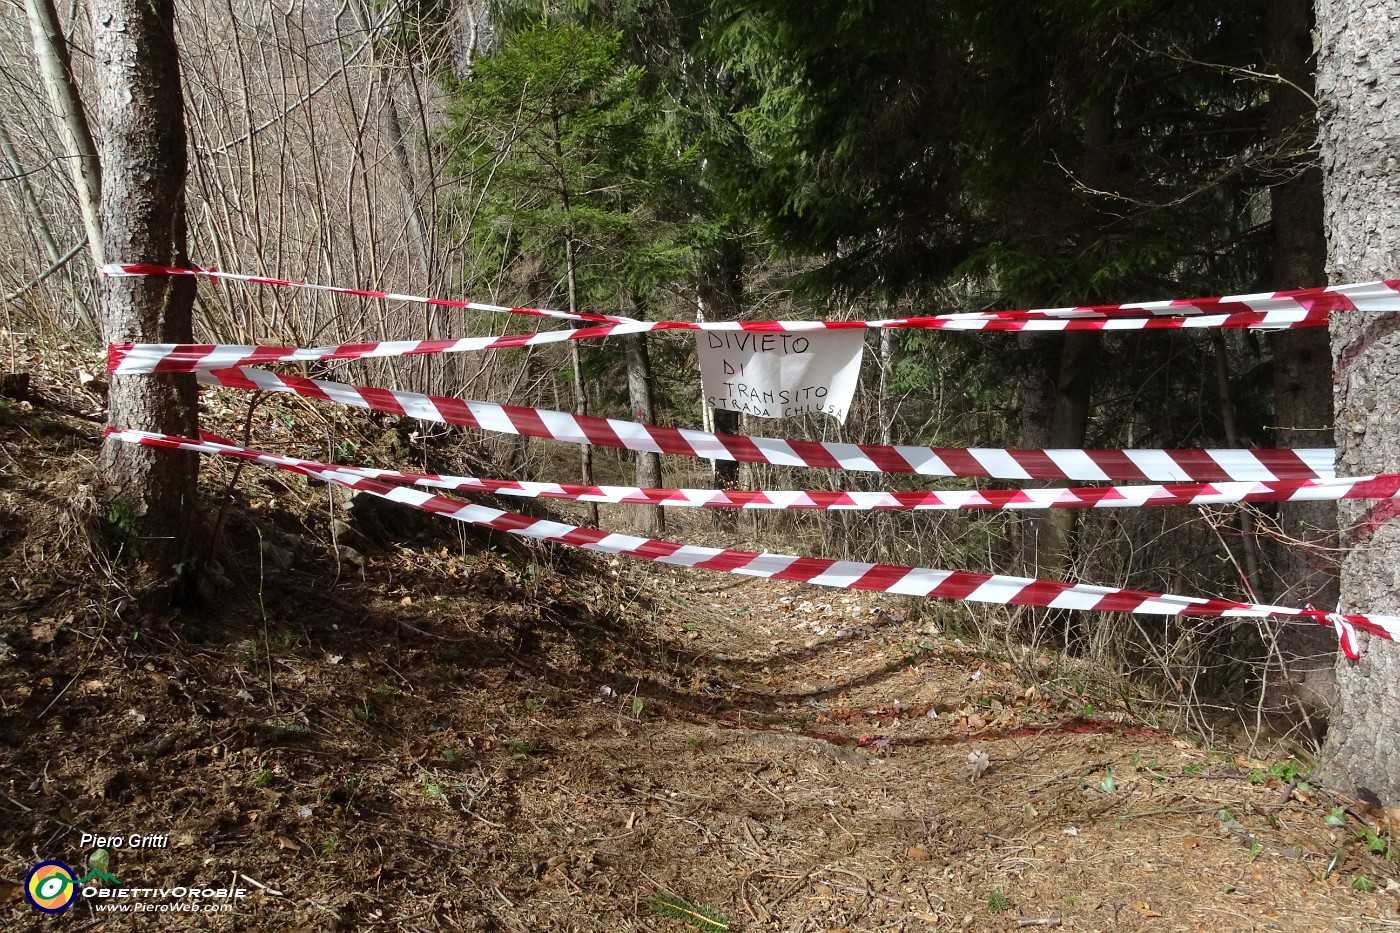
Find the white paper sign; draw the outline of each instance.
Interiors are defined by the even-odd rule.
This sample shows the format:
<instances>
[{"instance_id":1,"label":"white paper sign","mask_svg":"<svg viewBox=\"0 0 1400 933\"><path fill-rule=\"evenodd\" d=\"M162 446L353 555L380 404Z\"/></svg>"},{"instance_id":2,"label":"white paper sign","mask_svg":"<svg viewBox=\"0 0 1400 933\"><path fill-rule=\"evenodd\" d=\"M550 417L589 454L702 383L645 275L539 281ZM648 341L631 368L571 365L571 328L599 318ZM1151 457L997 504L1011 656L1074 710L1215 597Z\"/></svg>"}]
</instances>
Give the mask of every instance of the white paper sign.
<instances>
[{"instance_id":1,"label":"white paper sign","mask_svg":"<svg viewBox=\"0 0 1400 933\"><path fill-rule=\"evenodd\" d=\"M741 412L764 418L783 418L816 411L845 422L858 379L866 335L862 328L828 331L802 332L698 331L697 346L705 400L711 407Z\"/></svg>"}]
</instances>

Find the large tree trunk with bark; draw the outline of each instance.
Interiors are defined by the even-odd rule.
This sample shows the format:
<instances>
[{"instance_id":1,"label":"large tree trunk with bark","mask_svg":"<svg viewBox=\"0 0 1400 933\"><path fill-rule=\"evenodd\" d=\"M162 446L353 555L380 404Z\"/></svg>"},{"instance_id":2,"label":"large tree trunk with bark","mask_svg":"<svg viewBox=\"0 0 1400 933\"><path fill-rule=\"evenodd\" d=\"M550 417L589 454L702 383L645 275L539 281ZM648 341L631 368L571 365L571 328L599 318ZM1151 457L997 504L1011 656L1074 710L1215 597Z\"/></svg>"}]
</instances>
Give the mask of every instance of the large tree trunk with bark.
<instances>
[{"instance_id":1,"label":"large tree trunk with bark","mask_svg":"<svg viewBox=\"0 0 1400 933\"><path fill-rule=\"evenodd\" d=\"M94 0L92 12L100 155L104 169L101 208L104 241L111 259L125 263L186 265L185 181L187 169L186 138L178 54L174 36L174 0ZM172 594L173 577L190 580L198 517L196 502L197 454L115 443L106 445L101 466L112 495L113 514L130 521L134 535L129 544L156 593ZM104 291L104 337L110 342L191 343L195 281L189 277L116 277L107 279ZM113 377L110 388L109 425L191 436L198 430L196 386L193 375Z\"/></svg>"},{"instance_id":2,"label":"large tree trunk with bark","mask_svg":"<svg viewBox=\"0 0 1400 933\"><path fill-rule=\"evenodd\" d=\"M1320 0L1317 7L1319 116L1330 282L1337 283L1393 278L1400 269L1400 162L1394 153L1400 137L1400 3L1395 0ZM1400 471L1400 315L1333 314L1330 330L1335 372L1337 471L1342 477ZM1339 697L1323 752L1323 779L1340 788L1367 787L1389 804L1400 802L1400 744L1393 735L1400 720L1400 645L1361 635L1363 657L1352 667L1338 659ZM1394 613L1400 610L1400 522L1387 520L1396 514L1393 504L1349 500L1338 509L1345 550L1340 569L1340 598L1344 611Z\"/></svg>"}]
</instances>

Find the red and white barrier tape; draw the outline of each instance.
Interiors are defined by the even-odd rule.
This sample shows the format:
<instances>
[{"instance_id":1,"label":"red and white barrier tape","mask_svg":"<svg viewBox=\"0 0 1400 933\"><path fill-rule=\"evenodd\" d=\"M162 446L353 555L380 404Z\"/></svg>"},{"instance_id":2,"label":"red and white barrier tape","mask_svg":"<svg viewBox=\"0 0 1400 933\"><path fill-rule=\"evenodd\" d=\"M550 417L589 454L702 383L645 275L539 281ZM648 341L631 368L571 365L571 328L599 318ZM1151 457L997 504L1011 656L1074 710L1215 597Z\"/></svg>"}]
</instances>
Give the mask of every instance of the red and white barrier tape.
<instances>
[{"instance_id":1,"label":"red and white barrier tape","mask_svg":"<svg viewBox=\"0 0 1400 933\"><path fill-rule=\"evenodd\" d=\"M552 411L325 381L255 369L199 370L200 381L248 390L289 393L386 413L489 431L562 441L709 459L873 472L1010 479L1142 482L1200 482L1328 479L1334 476L1332 449L1268 450L1228 449L1200 450L1032 450L868 445L718 434Z\"/></svg>"},{"instance_id":2,"label":"red and white barrier tape","mask_svg":"<svg viewBox=\"0 0 1400 933\"><path fill-rule=\"evenodd\" d=\"M203 270L178 270L165 267L128 265L105 267L109 270L151 270L142 272L108 271L109 275L155 274L201 275L456 307L529 314L600 323L597 327L488 337L368 342L310 348L201 344L115 344L109 346L109 372L120 375L160 372L181 372L283 362L311 362L483 351L660 331L738 331L768 333L798 333L836 329L893 328L999 331L1124 330L1222 327L1267 329L1324 326L1331 311L1400 311L1400 280L1240 296L1056 309L965 313L868 321L648 322L605 316L499 306L291 282Z\"/></svg>"},{"instance_id":3,"label":"red and white barrier tape","mask_svg":"<svg viewBox=\"0 0 1400 933\"><path fill-rule=\"evenodd\" d=\"M117 375L183 372L289 362L304 363L466 352L535 346L574 340L641 333L659 329L655 323L634 322L590 328L497 336L433 340L384 341L311 348L276 347L245 345L112 344L108 346L108 370Z\"/></svg>"},{"instance_id":4,"label":"red and white barrier tape","mask_svg":"<svg viewBox=\"0 0 1400 933\"><path fill-rule=\"evenodd\" d=\"M1360 658L1360 647L1357 635L1357 626L1347 617L1338 612L1327 614L1325 624L1331 624L1337 634L1340 647L1347 658L1354 662ZM1383 637L1392 637L1387 634Z\"/></svg>"},{"instance_id":5,"label":"red and white barrier tape","mask_svg":"<svg viewBox=\"0 0 1400 933\"><path fill-rule=\"evenodd\" d=\"M469 301L426 297L353 288L315 284L289 280L195 268L179 268L148 264L107 264L102 267L103 274L110 277L155 276L193 276L276 286L298 288L352 296L426 304L434 306L501 313L510 313L552 318L603 323L621 323L633 320L624 317L529 308L508 307Z\"/></svg>"},{"instance_id":6,"label":"red and white barrier tape","mask_svg":"<svg viewBox=\"0 0 1400 933\"><path fill-rule=\"evenodd\" d=\"M109 372L119 375L190 371L285 362L315 362L470 352L524 347L662 331L738 331L771 334L871 328L915 328L964 331L1032 331L1143 330L1220 327L1266 329L1325 326L1328 315L1300 310L1263 312L1242 312L1219 315L1086 319L1041 318L1027 319L964 318L957 316L889 321L693 322L626 322L587 328L452 339L382 341L307 348L248 345L186 344L112 344L108 346ZM1392 300L1393 310L1400 311L1400 295Z\"/></svg>"},{"instance_id":7,"label":"red and white barrier tape","mask_svg":"<svg viewBox=\"0 0 1400 933\"><path fill-rule=\"evenodd\" d=\"M1312 312L1277 311L1186 317L1004 320L979 317L973 320L907 319L903 321L837 322L628 322L588 328L460 339L386 341L305 348L244 345L184 344L112 344L108 346L109 371L118 375L176 372L284 362L315 362L468 352L543 345L575 340L595 339L658 331L695 330L799 333L826 330L886 327L994 331L1146 330L1209 327L1272 329L1325 325L1327 316L1309 317ZM1395 299L1395 310L1400 310L1400 298Z\"/></svg>"},{"instance_id":8,"label":"red and white barrier tape","mask_svg":"<svg viewBox=\"0 0 1400 933\"><path fill-rule=\"evenodd\" d=\"M339 470L272 462L274 466L352 488L417 509L509 533L613 555L632 557L660 563L843 588L986 603L1159 615L1298 618L1344 630L1348 627L1392 640L1400 638L1400 617L1353 615L1222 600L1186 597L1143 591L958 571L811 558L687 545L578 527L560 522L526 517ZM228 455L226 445L187 440L177 444L184 449ZM111 438L143 444L146 440L129 432L114 432ZM1347 651L1355 651L1354 640L1342 639Z\"/></svg>"},{"instance_id":9,"label":"red and white barrier tape","mask_svg":"<svg viewBox=\"0 0 1400 933\"><path fill-rule=\"evenodd\" d=\"M175 372L283 362L313 362L467 352L523 347L661 331L694 330L798 333L825 330L890 327L950 330L1009 331L1145 330L1217 327L1271 329L1326 325L1326 315L1308 318L1309 312L1284 311L1187 317L1005 320L982 318L955 321L929 319L892 322L703 322L630 322L578 329L457 339L384 341L309 348L238 345L190 344L109 344L109 371L118 375ZM1394 310L1400 310L1400 298L1396 298Z\"/></svg>"},{"instance_id":10,"label":"red and white barrier tape","mask_svg":"<svg viewBox=\"0 0 1400 933\"><path fill-rule=\"evenodd\" d=\"M768 334L875 328L997 331L1153 330L1157 329L1232 328L1277 329L1325 326L1331 310L1400 311L1400 294L1384 282L1363 286L1338 286L1358 290L1353 299L1338 293L1331 301L1291 302L1269 299L1259 301L1260 305L1291 305L1274 310L1168 315L1166 311L1144 316L1065 316L1095 313L1093 309L1075 309L1003 312L1008 317L991 317L982 313L870 321L664 322L627 321L577 329L454 339L382 341L307 348L246 345L189 344L109 344L109 371L119 375L161 372L178 372L284 362L313 362L468 352L523 347L662 331L736 331ZM1248 304L1243 299L1231 299L1222 306L1236 307ZM1208 299L1223 304L1227 299Z\"/></svg>"},{"instance_id":11,"label":"red and white barrier tape","mask_svg":"<svg viewBox=\"0 0 1400 933\"><path fill-rule=\"evenodd\" d=\"M202 431L199 450L278 466L336 471L398 484L526 498L539 498L609 504L768 510L892 510L915 511L948 510L1040 510L1054 508L1104 508L1211 505L1248 502L1317 501L1348 499L1400 499L1400 474L1353 478L1259 482L1232 482L1072 488L1043 488L1003 490L939 490L907 492L806 490L725 490L586 485L501 480L410 472L327 463L247 448ZM149 432L107 430L120 441L191 450L189 439Z\"/></svg>"},{"instance_id":12,"label":"red and white barrier tape","mask_svg":"<svg viewBox=\"0 0 1400 933\"><path fill-rule=\"evenodd\" d=\"M932 328L1010 330L1029 329L1119 329L1113 325L1039 328L987 326L1014 323L1058 321L1099 322L1128 318L1126 328L1202 326L1264 327L1324 326L1330 311L1400 311L1400 279L1244 295L1057 308L947 314L872 321L811 322L791 321L741 322L653 322L647 329L790 331L829 328ZM323 285L195 268L187 269L145 264L109 264L102 268L107 276L158 275L190 275L436 305L606 323L640 323L621 317L501 306ZM1206 318L1210 323L1187 323L1191 318ZM1161 318L1161 324L1146 323Z\"/></svg>"}]
</instances>

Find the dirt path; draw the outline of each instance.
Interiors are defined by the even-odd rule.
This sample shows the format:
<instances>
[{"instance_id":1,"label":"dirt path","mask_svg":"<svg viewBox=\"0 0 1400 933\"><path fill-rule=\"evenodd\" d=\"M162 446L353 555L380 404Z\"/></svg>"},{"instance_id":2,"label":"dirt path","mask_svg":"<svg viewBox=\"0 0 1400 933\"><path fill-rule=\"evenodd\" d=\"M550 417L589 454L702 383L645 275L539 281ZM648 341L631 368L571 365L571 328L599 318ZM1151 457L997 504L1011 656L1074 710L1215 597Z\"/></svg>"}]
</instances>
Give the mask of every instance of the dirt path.
<instances>
[{"instance_id":1,"label":"dirt path","mask_svg":"<svg viewBox=\"0 0 1400 933\"><path fill-rule=\"evenodd\" d=\"M630 564L566 563L538 552L480 551L434 525L365 551L363 568L325 544L324 492L305 497L253 476L229 527L249 550L230 562L224 596L204 612L157 622L133 618L118 578L63 561L62 514L77 494L62 468L91 447L83 432L48 432L0 421L0 441L20 468L0 477L0 573L8 582L0 606L0 926L16 929L399 930L1201 930L1364 931L1398 927L1396 870L1379 827L1302 782L1287 761L1251 762L1175 739L1113 705L1093 668L965 644L898 599ZM239 886L249 892L226 913L109 915L81 896L64 917L45 919L26 903L21 884L38 861L62 860L82 875L96 866L81 833L164 835L167 848L110 848L106 870L126 888Z\"/></svg>"},{"instance_id":2,"label":"dirt path","mask_svg":"<svg viewBox=\"0 0 1400 933\"><path fill-rule=\"evenodd\" d=\"M783 929L1003 929L1033 920L1062 929L1379 929L1396 916L1393 896L1349 887L1376 865L1354 856L1340 873L1327 867L1360 827L1326 828L1327 807L1292 783L1289 768L1208 754L1110 710L1092 710L1083 674L1042 663L1030 679L921 623L904 620L899 602L778 583L755 582L710 593L711 622L696 641L707 646L736 706L695 736L710 762L677 768L683 749L646 758L673 759L653 780L704 797L687 816L701 862L677 865L672 886L693 892L702 865L714 871L708 892L733 891L723 907L739 925ZM1390 873L1367 879L1387 886ZM661 722L656 742L674 725Z\"/></svg>"}]
</instances>

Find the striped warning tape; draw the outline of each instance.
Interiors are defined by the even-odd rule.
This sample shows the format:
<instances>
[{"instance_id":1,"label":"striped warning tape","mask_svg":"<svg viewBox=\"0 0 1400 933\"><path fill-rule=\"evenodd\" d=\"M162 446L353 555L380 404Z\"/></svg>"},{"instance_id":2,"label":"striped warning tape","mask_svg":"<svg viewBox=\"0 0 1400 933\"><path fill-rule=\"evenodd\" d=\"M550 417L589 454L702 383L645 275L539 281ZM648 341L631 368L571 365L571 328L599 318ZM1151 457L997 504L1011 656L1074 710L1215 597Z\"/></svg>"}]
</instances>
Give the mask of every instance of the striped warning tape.
<instances>
[{"instance_id":1,"label":"striped warning tape","mask_svg":"<svg viewBox=\"0 0 1400 933\"><path fill-rule=\"evenodd\" d=\"M1309 317L1313 312L1244 312L1220 315L1118 319L1056 319L1006 320L979 318L974 320L906 322L763 322L761 327L749 322L689 323L685 322L633 322L586 328L500 336L429 340L382 341L307 348L228 344L109 344L109 371L117 375L191 371L286 362L315 362L468 352L544 345L568 341L604 338L660 331L686 330L794 332L882 327L999 331L1140 330L1216 327L1270 329L1326 325L1326 315ZM1395 310L1400 310L1400 298L1395 299Z\"/></svg>"},{"instance_id":2,"label":"striped warning tape","mask_svg":"<svg viewBox=\"0 0 1400 933\"><path fill-rule=\"evenodd\" d=\"M200 450L279 466L337 471L368 478L433 488L529 498L541 498L609 504L767 510L1039 510L1055 508L1096 508L1211 505L1247 502L1317 501L1348 499L1400 499L1400 474L1331 479L999 490L862 491L799 490L725 490L584 485L520 481L419 473L327 463L247 448L202 431ZM118 440L177 449L190 443L187 439L159 433L108 429Z\"/></svg>"},{"instance_id":3,"label":"striped warning tape","mask_svg":"<svg viewBox=\"0 0 1400 933\"><path fill-rule=\"evenodd\" d=\"M1102 329L1105 325L1083 328L1081 324L1126 319L1125 328L1213 326L1256 327L1324 326L1332 311L1400 311L1400 279L1295 290L1254 293L1242 295L1055 308L931 315L871 321L653 322L638 322L622 317L503 306L309 283L196 268L181 268L144 264L109 264L102 268L107 276L188 275L417 303L613 324L642 324L645 329L792 331L831 328L954 328L999 330L1038 329ZM1002 327L998 324L1059 321L1080 323L1070 327ZM1207 323L1186 323L1190 318L1205 318Z\"/></svg>"},{"instance_id":4,"label":"striped warning tape","mask_svg":"<svg viewBox=\"0 0 1400 933\"><path fill-rule=\"evenodd\" d=\"M289 393L381 412L483 430L569 442L709 459L873 472L1028 480L1032 479L1137 482L1174 482L1271 481L1333 478L1334 453L1331 449L1095 450L1033 450L869 445L727 435L537 409L326 381L256 369L238 368L197 372L201 382L249 390Z\"/></svg>"},{"instance_id":5,"label":"striped warning tape","mask_svg":"<svg viewBox=\"0 0 1400 933\"><path fill-rule=\"evenodd\" d=\"M1084 308L962 314L869 321L658 322L620 320L594 327L485 337L365 342L309 348L231 344L109 344L109 370L116 375L187 371L286 362L314 362L484 351L665 331L732 331L775 333L802 333L830 330L883 328L998 331L1135 330L1214 328L1283 329L1326 325L1331 310L1400 311L1400 283L1380 282L1354 286L1338 286L1333 294L1304 299L1263 296L1152 303ZM1240 309L1217 313L1193 309L1212 307ZM1131 307L1135 316L1119 316ZM567 313L539 311L543 316Z\"/></svg>"},{"instance_id":6,"label":"striped warning tape","mask_svg":"<svg viewBox=\"0 0 1400 933\"><path fill-rule=\"evenodd\" d=\"M369 342L310 348L223 344L109 344L109 371L118 375L187 371L284 362L316 362L466 352L525 347L653 332L684 330L792 332L888 327L1008 332L1015 331L1146 330L1219 327L1230 328L1281 329L1326 325L1326 315L1310 316L1312 312L1277 311L1182 317L1006 320L983 318L955 321L909 319L904 322L761 322L761 327L752 322L630 322L587 328L487 337ZM1400 298L1395 299L1395 310L1400 310Z\"/></svg>"},{"instance_id":7,"label":"striped warning tape","mask_svg":"<svg viewBox=\"0 0 1400 933\"><path fill-rule=\"evenodd\" d=\"M458 300L426 297L353 288L315 284L283 279L226 272L197 268L180 268L149 264L107 264L102 267L103 274L110 277L155 276L191 276L285 287L300 288L329 293L430 305L434 306L501 313L510 313L561 319L607 323L629 322L631 318L520 307L512 307Z\"/></svg>"},{"instance_id":8,"label":"striped warning tape","mask_svg":"<svg viewBox=\"0 0 1400 933\"><path fill-rule=\"evenodd\" d=\"M1042 318L1031 319L963 318L956 316L892 321L692 322L628 322L585 328L485 337L367 342L308 348L229 344L109 344L109 371L118 375L189 371L286 362L318 362L468 352L525 347L663 331L688 330L803 333L816 331L873 328L914 328L965 331L1023 331L1140 330L1214 328L1284 329L1327 325L1327 313L1297 309L1265 312L1238 312L1214 315L1084 319ZM1395 306L1385 310L1400 310L1400 295L1387 302Z\"/></svg>"},{"instance_id":9,"label":"striped warning tape","mask_svg":"<svg viewBox=\"0 0 1400 933\"><path fill-rule=\"evenodd\" d=\"M340 470L273 461L269 465L355 489L423 511L517 535L613 555L632 557L654 562L835 587L984 603L1141 614L1222 617L1264 617L1308 620L1336 628L1349 658L1357 648L1352 631L1362 631L1395 641L1400 635L1400 617L1355 615L1237 602L1223 599L1186 597L1145 591L960 571L812 558L681 544L584 528L552 520L535 519ZM228 445L189 440L160 440L155 444L229 456ZM153 440L134 432L112 432L111 439L144 444Z\"/></svg>"}]
</instances>

